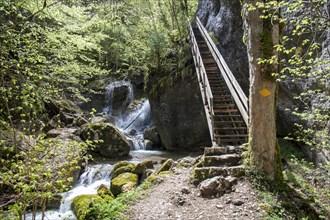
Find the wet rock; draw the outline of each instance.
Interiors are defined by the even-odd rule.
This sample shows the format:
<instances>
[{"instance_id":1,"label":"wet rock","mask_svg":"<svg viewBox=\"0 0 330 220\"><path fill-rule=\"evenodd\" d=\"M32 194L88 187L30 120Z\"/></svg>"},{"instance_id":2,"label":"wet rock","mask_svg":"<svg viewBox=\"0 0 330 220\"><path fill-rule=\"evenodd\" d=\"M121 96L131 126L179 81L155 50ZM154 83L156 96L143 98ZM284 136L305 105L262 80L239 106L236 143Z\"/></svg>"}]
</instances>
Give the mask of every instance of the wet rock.
<instances>
[{"instance_id":1,"label":"wet rock","mask_svg":"<svg viewBox=\"0 0 330 220\"><path fill-rule=\"evenodd\" d=\"M123 173L116 177L111 180L110 191L116 196L123 192L126 192L133 189L137 187L138 183L138 177L136 174L130 173L126 172L128 173Z\"/></svg>"},{"instance_id":2,"label":"wet rock","mask_svg":"<svg viewBox=\"0 0 330 220\"><path fill-rule=\"evenodd\" d=\"M117 81L108 85L106 94L108 98L108 104L110 108L109 110L111 115L115 116L119 115L127 109L133 98L133 92L131 83L127 81Z\"/></svg>"},{"instance_id":3,"label":"wet rock","mask_svg":"<svg viewBox=\"0 0 330 220\"><path fill-rule=\"evenodd\" d=\"M145 129L143 134L144 138L145 139L150 140L152 143L152 147L155 148L160 148L161 146L161 142L160 137L157 130L155 126L152 126L152 127Z\"/></svg>"},{"instance_id":4,"label":"wet rock","mask_svg":"<svg viewBox=\"0 0 330 220\"><path fill-rule=\"evenodd\" d=\"M205 180L199 184L199 189L202 197L208 197L216 196L216 195L220 196L227 192L227 191L231 190L232 186L237 183L237 179L234 177L230 177L230 176L225 178L221 176L217 176L210 179Z\"/></svg>"},{"instance_id":5,"label":"wet rock","mask_svg":"<svg viewBox=\"0 0 330 220\"><path fill-rule=\"evenodd\" d=\"M144 140L145 149L148 150L153 150L154 149L154 145L152 141L148 140Z\"/></svg>"},{"instance_id":6,"label":"wet rock","mask_svg":"<svg viewBox=\"0 0 330 220\"><path fill-rule=\"evenodd\" d=\"M95 147L94 151L100 154L101 156L109 158L118 158L127 156L129 153L130 145L123 134L113 125L109 123L100 122L98 123L88 123L82 126L81 135L83 140L94 141L94 145Z\"/></svg>"}]
</instances>

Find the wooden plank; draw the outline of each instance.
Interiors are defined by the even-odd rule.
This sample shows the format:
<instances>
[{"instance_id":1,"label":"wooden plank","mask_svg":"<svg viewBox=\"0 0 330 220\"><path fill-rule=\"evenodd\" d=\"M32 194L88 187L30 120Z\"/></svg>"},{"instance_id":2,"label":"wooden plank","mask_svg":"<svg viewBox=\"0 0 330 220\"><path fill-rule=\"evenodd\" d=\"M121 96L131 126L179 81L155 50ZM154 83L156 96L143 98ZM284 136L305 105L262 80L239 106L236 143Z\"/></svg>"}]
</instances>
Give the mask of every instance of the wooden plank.
<instances>
[{"instance_id":1,"label":"wooden plank","mask_svg":"<svg viewBox=\"0 0 330 220\"><path fill-rule=\"evenodd\" d=\"M198 17L196 17L197 25L205 40L214 58L227 85L237 105L238 109L239 109L246 124L247 126L248 124L248 102L247 98L230 70L225 62L223 58L205 29L201 23Z\"/></svg>"},{"instance_id":2,"label":"wooden plank","mask_svg":"<svg viewBox=\"0 0 330 220\"><path fill-rule=\"evenodd\" d=\"M203 64L201 56L195 36L189 20L188 18L187 21L189 32L192 48L191 46L194 61L196 69L196 72L202 97L202 98L204 105L204 110L207 117L206 117L209 129L211 140L213 146L216 145L216 140L215 140L213 128L214 128L214 122L213 101L213 97L209 82L207 78L206 72ZM208 110L211 109L211 111Z\"/></svg>"}]
</instances>

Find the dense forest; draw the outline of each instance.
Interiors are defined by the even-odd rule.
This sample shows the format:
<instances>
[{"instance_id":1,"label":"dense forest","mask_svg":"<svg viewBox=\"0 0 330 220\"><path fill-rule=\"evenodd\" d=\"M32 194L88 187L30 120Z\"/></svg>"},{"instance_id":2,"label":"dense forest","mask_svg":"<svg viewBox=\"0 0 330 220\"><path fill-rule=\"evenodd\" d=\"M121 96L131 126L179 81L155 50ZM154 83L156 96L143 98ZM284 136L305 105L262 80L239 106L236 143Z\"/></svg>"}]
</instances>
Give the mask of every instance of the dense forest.
<instances>
[{"instance_id":1,"label":"dense forest","mask_svg":"<svg viewBox=\"0 0 330 220\"><path fill-rule=\"evenodd\" d=\"M211 172L200 174L196 171L207 164L206 155L197 159L165 160L158 166L150 159L138 163L119 160L128 158L134 144L128 137L136 136L136 129L131 129L127 135L115 122L121 114L109 116L93 108L95 97L102 96L102 105L107 86L117 81L124 82L126 96L119 96L119 107L132 112L144 105L146 99L150 99L155 125L145 128L144 137L149 136L155 146L153 150L169 150L164 139L176 138L166 134L165 128L171 130L170 116L160 116L156 118L158 112L168 108L154 100L162 100L180 98L180 91L168 92L172 88L180 88L193 97L198 95L190 91L191 79L197 86L193 57L191 52L187 24L201 11L214 18L226 9L227 1L198 0L90 0L2 0L0 4L0 202L0 219L48 219L48 209L59 209L63 194L75 186L85 169L86 173L90 164L104 163L92 160L94 156L114 159L106 174L110 179L111 186L103 184L97 188L97 195L80 195L70 200L73 216L58 219L128 219L122 214L128 206L142 198L149 189L161 184L165 177L182 168L188 167L192 169L189 180L202 189L207 177L213 177ZM242 21L242 42L246 47L250 82L242 82L249 85L250 122L248 143L233 150L246 167L241 170L249 180L257 191L259 201L267 219L327 219L330 215L330 182L329 171L330 129L329 76L330 6L327 0L305 1L300 0L284 1L246 1L234 3L241 9L238 14L223 13L230 17L239 17ZM293 129L284 137L278 136L276 110L279 105L289 113ZM198 137L188 137L186 132L183 140L194 139L195 149L184 149L190 153L206 146ZM191 124L192 119L185 115L175 115L174 120L187 120L189 131L202 129ZM272 92L267 100L258 98L259 89L266 87ZM221 49L221 38L215 27L210 32L211 37ZM184 108L195 112L195 98ZM134 120L124 126L126 131L143 112L132 116ZM104 153L102 149L106 145L112 145L115 150ZM136 91L133 98L129 97L131 82ZM198 115L205 118L203 107L199 106ZM325 155L322 160L315 160L315 155ZM207 29L213 25L202 19ZM214 15L212 7L221 7ZM167 124L162 128L156 128L160 123ZM179 108L180 103L173 103L174 107ZM140 84L134 83L137 77ZM168 216L163 219L176 219Z\"/></svg>"}]
</instances>

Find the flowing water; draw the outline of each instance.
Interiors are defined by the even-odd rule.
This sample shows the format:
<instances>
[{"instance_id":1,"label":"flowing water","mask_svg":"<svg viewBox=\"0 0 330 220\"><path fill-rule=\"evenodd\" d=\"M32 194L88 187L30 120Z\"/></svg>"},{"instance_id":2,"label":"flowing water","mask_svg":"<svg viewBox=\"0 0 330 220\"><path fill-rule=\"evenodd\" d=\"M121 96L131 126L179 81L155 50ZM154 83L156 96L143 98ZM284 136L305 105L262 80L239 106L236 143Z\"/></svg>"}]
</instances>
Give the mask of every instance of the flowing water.
<instances>
[{"instance_id":1,"label":"flowing water","mask_svg":"<svg viewBox=\"0 0 330 220\"><path fill-rule=\"evenodd\" d=\"M149 101L146 99L134 100L134 95L133 88L131 83L126 81L117 81L108 85L106 89L106 96L105 98L107 105L104 109L104 114L113 121L116 126L121 130L126 137L131 143L132 150L145 150L145 145L143 135L144 130L152 125L152 120L150 106ZM126 89L126 97L123 97L121 104L116 103L116 108L114 109L113 103L112 99L116 96L115 92L120 91L120 87Z\"/></svg>"},{"instance_id":2,"label":"flowing water","mask_svg":"<svg viewBox=\"0 0 330 220\"><path fill-rule=\"evenodd\" d=\"M145 147L143 135L143 131L152 125L152 121L149 101L147 99L135 100L132 86L130 82L126 81L116 81L107 86L105 99L106 105L104 109L104 113L123 133L130 142L132 150L130 154L131 156L131 161L136 163L151 157L160 159L163 153L159 151L144 151ZM74 188L69 191L62 194L62 201L59 210L50 210L45 213L45 219L52 220L75 220L76 218L71 209L71 200L80 195L93 194L97 194L98 187L102 184L109 186L110 184L110 172L115 161L103 161L102 164L91 165L87 167L85 171L80 177ZM114 104L114 100L116 96L116 91L124 92L125 96ZM36 219L38 220L42 218L41 213L37 213ZM28 214L27 219L32 219L32 215Z\"/></svg>"}]
</instances>

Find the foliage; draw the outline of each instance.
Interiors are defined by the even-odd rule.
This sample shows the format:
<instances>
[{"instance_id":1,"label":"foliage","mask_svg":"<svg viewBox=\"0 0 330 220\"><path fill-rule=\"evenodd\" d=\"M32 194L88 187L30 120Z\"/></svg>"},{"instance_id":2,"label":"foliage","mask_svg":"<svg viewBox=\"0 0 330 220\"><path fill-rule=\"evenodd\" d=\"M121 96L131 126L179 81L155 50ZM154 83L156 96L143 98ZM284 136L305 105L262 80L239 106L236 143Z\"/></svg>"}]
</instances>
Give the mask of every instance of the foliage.
<instances>
[{"instance_id":1,"label":"foliage","mask_svg":"<svg viewBox=\"0 0 330 220\"><path fill-rule=\"evenodd\" d=\"M279 186L277 183L270 181L264 176L255 176L252 180L258 190L258 195L261 200L260 207L266 211L265 219L290 219L294 218L303 219L326 219L330 214L329 193L330 183L330 179L328 174L329 170L329 164L318 167L305 160L303 154L289 142L282 142L281 145L284 164L284 176L285 184Z\"/></svg>"},{"instance_id":2,"label":"foliage","mask_svg":"<svg viewBox=\"0 0 330 220\"><path fill-rule=\"evenodd\" d=\"M98 202L93 203L93 204L88 210L85 219L97 219L112 220L123 219L123 213L128 206L133 203L139 199L147 192L144 191L150 188L155 184L157 179L151 180L153 179L148 179L136 189L135 190L124 193L122 193L117 197L115 199L109 200L104 199Z\"/></svg>"},{"instance_id":3,"label":"foliage","mask_svg":"<svg viewBox=\"0 0 330 220\"><path fill-rule=\"evenodd\" d=\"M21 215L25 216L27 209L32 207L32 211L36 212L38 207L41 207L44 212L48 203L61 193L69 190L72 185L74 175L80 168L79 163L83 156L86 150L86 144L73 141L65 141L57 139L43 139L40 137L36 144L28 149L17 154L9 160L1 159L1 163L2 167L1 172L0 184L5 192L1 190L1 194L7 195L7 198L1 198L6 200L8 204L13 202L17 205ZM9 192L14 192L14 194L10 194Z\"/></svg>"},{"instance_id":4,"label":"foliage","mask_svg":"<svg viewBox=\"0 0 330 220\"><path fill-rule=\"evenodd\" d=\"M330 65L329 52L322 48L322 43L326 40L329 29L329 22L330 16L327 7L327 1L321 0L312 1L294 0L286 1L282 0L280 1L269 1L257 2L256 5L246 4L245 7L249 10L260 10L262 19L271 19L273 25L278 24L282 27L281 34L281 43L274 46L274 53L280 53L280 59L276 60L276 55L265 59L259 58L259 64L279 64L281 68L280 72L272 74L276 78L278 82L291 83L290 87L297 85L300 91L298 91L295 98L297 107L291 112L302 119L302 123L296 125L296 132L293 132L289 139L301 142L312 148L325 149L330 149L330 136L329 129L330 111L328 101L330 97L329 83L330 75Z\"/></svg>"}]
</instances>

